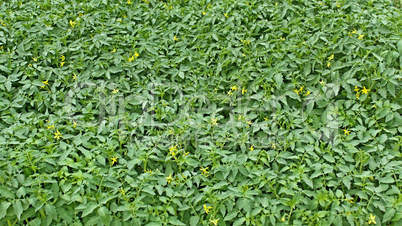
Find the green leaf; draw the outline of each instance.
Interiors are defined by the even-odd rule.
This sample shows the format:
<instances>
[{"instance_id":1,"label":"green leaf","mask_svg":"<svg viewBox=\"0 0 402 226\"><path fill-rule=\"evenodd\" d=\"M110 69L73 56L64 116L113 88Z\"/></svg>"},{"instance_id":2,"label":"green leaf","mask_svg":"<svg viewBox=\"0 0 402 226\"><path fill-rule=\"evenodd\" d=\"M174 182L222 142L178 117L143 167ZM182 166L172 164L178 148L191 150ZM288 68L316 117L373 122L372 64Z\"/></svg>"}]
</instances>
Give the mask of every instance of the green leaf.
<instances>
[{"instance_id":1,"label":"green leaf","mask_svg":"<svg viewBox=\"0 0 402 226\"><path fill-rule=\"evenodd\" d=\"M4 218L7 212L7 210L11 204L10 202L4 201L0 204L0 219Z\"/></svg>"},{"instance_id":2,"label":"green leaf","mask_svg":"<svg viewBox=\"0 0 402 226\"><path fill-rule=\"evenodd\" d=\"M198 216L191 216L190 219L190 226L194 226L198 225L198 224L200 217Z\"/></svg>"},{"instance_id":3,"label":"green leaf","mask_svg":"<svg viewBox=\"0 0 402 226\"><path fill-rule=\"evenodd\" d=\"M57 219L57 214L55 206L51 204L45 204L45 209L47 216L48 216L52 219Z\"/></svg>"},{"instance_id":4,"label":"green leaf","mask_svg":"<svg viewBox=\"0 0 402 226\"><path fill-rule=\"evenodd\" d=\"M7 80L4 85L5 85L5 86L8 92L9 90L10 92L12 85L11 81Z\"/></svg>"},{"instance_id":5,"label":"green leaf","mask_svg":"<svg viewBox=\"0 0 402 226\"><path fill-rule=\"evenodd\" d=\"M229 221L233 219L237 216L237 211L232 211L226 215L224 219L224 221Z\"/></svg>"},{"instance_id":6,"label":"green leaf","mask_svg":"<svg viewBox=\"0 0 402 226\"><path fill-rule=\"evenodd\" d=\"M303 181L309 186L313 189L314 189L313 181L310 179L306 177L303 177Z\"/></svg>"},{"instance_id":7,"label":"green leaf","mask_svg":"<svg viewBox=\"0 0 402 226\"><path fill-rule=\"evenodd\" d=\"M3 71L7 73L11 73L11 70L6 67L5 67L1 65L0 66L0 70Z\"/></svg>"},{"instance_id":8,"label":"green leaf","mask_svg":"<svg viewBox=\"0 0 402 226\"><path fill-rule=\"evenodd\" d=\"M13 206L14 208L14 212L18 219L20 220L21 215L23 211L23 208L20 200L19 200L15 201L15 202Z\"/></svg>"},{"instance_id":9,"label":"green leaf","mask_svg":"<svg viewBox=\"0 0 402 226\"><path fill-rule=\"evenodd\" d=\"M176 217L169 217L169 223L171 223L173 225L187 225L177 219Z\"/></svg>"},{"instance_id":10,"label":"green leaf","mask_svg":"<svg viewBox=\"0 0 402 226\"><path fill-rule=\"evenodd\" d=\"M103 206L99 208L98 211L97 211L100 217L103 224L108 226L108 224L109 226L112 219L112 217L109 213L108 209L105 207Z\"/></svg>"},{"instance_id":11,"label":"green leaf","mask_svg":"<svg viewBox=\"0 0 402 226\"><path fill-rule=\"evenodd\" d=\"M277 88L280 88L282 86L283 82L283 77L281 73L277 73L276 75L275 73L275 79L277 86Z\"/></svg>"},{"instance_id":12,"label":"green leaf","mask_svg":"<svg viewBox=\"0 0 402 226\"><path fill-rule=\"evenodd\" d=\"M245 221L245 217L242 217L238 219L233 223L233 226L238 226L243 225L243 224Z\"/></svg>"},{"instance_id":13,"label":"green leaf","mask_svg":"<svg viewBox=\"0 0 402 226\"><path fill-rule=\"evenodd\" d=\"M8 189L9 188L4 187L0 187L0 195L4 197L4 198L8 198L13 199L15 198L15 194Z\"/></svg>"},{"instance_id":14,"label":"green leaf","mask_svg":"<svg viewBox=\"0 0 402 226\"><path fill-rule=\"evenodd\" d=\"M387 208L389 209L385 212L382 223L384 223L390 220L395 214L396 210L393 208Z\"/></svg>"},{"instance_id":15,"label":"green leaf","mask_svg":"<svg viewBox=\"0 0 402 226\"><path fill-rule=\"evenodd\" d=\"M92 213L98 206L98 204L96 203L90 203L86 205L89 205L85 208L81 217L84 217Z\"/></svg>"}]
</instances>

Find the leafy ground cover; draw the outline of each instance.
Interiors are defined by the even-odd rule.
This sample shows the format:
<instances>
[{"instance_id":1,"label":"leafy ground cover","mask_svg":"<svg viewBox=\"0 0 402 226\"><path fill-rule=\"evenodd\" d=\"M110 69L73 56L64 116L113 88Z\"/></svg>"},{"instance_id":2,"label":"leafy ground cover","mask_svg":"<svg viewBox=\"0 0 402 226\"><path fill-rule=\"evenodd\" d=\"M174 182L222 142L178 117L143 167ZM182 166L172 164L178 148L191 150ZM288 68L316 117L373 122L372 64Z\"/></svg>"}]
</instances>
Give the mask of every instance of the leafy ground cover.
<instances>
[{"instance_id":1,"label":"leafy ground cover","mask_svg":"<svg viewBox=\"0 0 402 226\"><path fill-rule=\"evenodd\" d=\"M178 0L174 1L134 0L74 0L12 1L0 3L0 225L368 225L397 225L402 223L402 135L401 116L402 20L399 2L382 0L362 1L308 1L304 0L270 1L238 1Z\"/></svg>"}]
</instances>

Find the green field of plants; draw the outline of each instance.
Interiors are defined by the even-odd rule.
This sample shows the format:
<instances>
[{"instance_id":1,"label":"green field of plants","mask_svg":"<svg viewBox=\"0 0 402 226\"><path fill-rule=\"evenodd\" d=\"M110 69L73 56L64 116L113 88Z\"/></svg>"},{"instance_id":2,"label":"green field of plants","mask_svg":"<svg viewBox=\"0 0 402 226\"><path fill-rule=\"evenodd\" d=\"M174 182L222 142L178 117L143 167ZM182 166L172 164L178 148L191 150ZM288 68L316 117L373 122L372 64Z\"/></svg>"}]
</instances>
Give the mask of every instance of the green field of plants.
<instances>
[{"instance_id":1,"label":"green field of plants","mask_svg":"<svg viewBox=\"0 0 402 226\"><path fill-rule=\"evenodd\" d=\"M293 0L278 1L248 0L168 0L1 0L0 8L0 225L191 225L402 225L402 88L402 14L399 1L390 0L321 1Z\"/></svg>"}]
</instances>

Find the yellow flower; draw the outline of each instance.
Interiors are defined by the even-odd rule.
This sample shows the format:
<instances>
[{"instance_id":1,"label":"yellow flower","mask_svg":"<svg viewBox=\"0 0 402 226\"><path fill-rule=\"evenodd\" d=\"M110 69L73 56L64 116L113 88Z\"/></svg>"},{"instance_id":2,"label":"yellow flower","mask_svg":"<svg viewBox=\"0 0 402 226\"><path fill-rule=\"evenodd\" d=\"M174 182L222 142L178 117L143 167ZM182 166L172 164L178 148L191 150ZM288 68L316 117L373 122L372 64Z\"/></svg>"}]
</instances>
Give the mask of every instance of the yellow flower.
<instances>
[{"instance_id":1,"label":"yellow flower","mask_svg":"<svg viewBox=\"0 0 402 226\"><path fill-rule=\"evenodd\" d=\"M201 167L200 170L202 171L202 175L206 177L208 177L209 172L207 171L208 167L205 168Z\"/></svg>"},{"instance_id":2,"label":"yellow flower","mask_svg":"<svg viewBox=\"0 0 402 226\"><path fill-rule=\"evenodd\" d=\"M247 121L247 124L251 125L253 123L251 121Z\"/></svg>"},{"instance_id":3,"label":"yellow flower","mask_svg":"<svg viewBox=\"0 0 402 226\"><path fill-rule=\"evenodd\" d=\"M115 47L112 52L111 53L117 52L116 51Z\"/></svg>"},{"instance_id":4,"label":"yellow flower","mask_svg":"<svg viewBox=\"0 0 402 226\"><path fill-rule=\"evenodd\" d=\"M321 85L325 85L325 83L322 79L320 82Z\"/></svg>"},{"instance_id":5,"label":"yellow flower","mask_svg":"<svg viewBox=\"0 0 402 226\"><path fill-rule=\"evenodd\" d=\"M368 91L370 91L370 89L366 89L365 87L361 90L363 94L368 94Z\"/></svg>"},{"instance_id":6,"label":"yellow flower","mask_svg":"<svg viewBox=\"0 0 402 226\"><path fill-rule=\"evenodd\" d=\"M353 199L344 199L347 201L351 203L354 203Z\"/></svg>"},{"instance_id":7,"label":"yellow flower","mask_svg":"<svg viewBox=\"0 0 402 226\"><path fill-rule=\"evenodd\" d=\"M131 1L129 0L127 2L127 4L131 4Z\"/></svg>"},{"instance_id":8,"label":"yellow flower","mask_svg":"<svg viewBox=\"0 0 402 226\"><path fill-rule=\"evenodd\" d=\"M278 3L276 1L275 6L276 8L278 4Z\"/></svg>"},{"instance_id":9,"label":"yellow flower","mask_svg":"<svg viewBox=\"0 0 402 226\"><path fill-rule=\"evenodd\" d=\"M173 41L178 41L178 37L177 39L176 35L174 35Z\"/></svg>"},{"instance_id":10,"label":"yellow flower","mask_svg":"<svg viewBox=\"0 0 402 226\"><path fill-rule=\"evenodd\" d=\"M73 74L73 75L72 79L75 80L77 79L77 75Z\"/></svg>"},{"instance_id":11,"label":"yellow flower","mask_svg":"<svg viewBox=\"0 0 402 226\"><path fill-rule=\"evenodd\" d=\"M213 226L216 226L217 225L220 218L213 220L210 219L209 221L215 225Z\"/></svg>"},{"instance_id":12,"label":"yellow flower","mask_svg":"<svg viewBox=\"0 0 402 226\"><path fill-rule=\"evenodd\" d=\"M371 107L376 109L377 107L378 106L374 105Z\"/></svg>"},{"instance_id":13,"label":"yellow flower","mask_svg":"<svg viewBox=\"0 0 402 226\"><path fill-rule=\"evenodd\" d=\"M264 121L268 121L268 117L264 117Z\"/></svg>"},{"instance_id":14,"label":"yellow flower","mask_svg":"<svg viewBox=\"0 0 402 226\"><path fill-rule=\"evenodd\" d=\"M207 214L209 214L210 210L211 208L212 210L212 207L208 207L204 204L203 206L206 213Z\"/></svg>"},{"instance_id":15,"label":"yellow flower","mask_svg":"<svg viewBox=\"0 0 402 226\"><path fill-rule=\"evenodd\" d=\"M131 59L130 57L128 61L131 62L135 60L134 56L131 56Z\"/></svg>"},{"instance_id":16,"label":"yellow flower","mask_svg":"<svg viewBox=\"0 0 402 226\"><path fill-rule=\"evenodd\" d=\"M368 224L374 223L375 224L376 224L375 217L374 215L370 214L370 218Z\"/></svg>"},{"instance_id":17,"label":"yellow flower","mask_svg":"<svg viewBox=\"0 0 402 226\"><path fill-rule=\"evenodd\" d=\"M169 150L171 153L173 151L177 151L177 145L173 146L173 144Z\"/></svg>"},{"instance_id":18,"label":"yellow flower","mask_svg":"<svg viewBox=\"0 0 402 226\"><path fill-rule=\"evenodd\" d=\"M354 91L357 92L359 92L359 89L356 85Z\"/></svg>"},{"instance_id":19,"label":"yellow flower","mask_svg":"<svg viewBox=\"0 0 402 226\"><path fill-rule=\"evenodd\" d=\"M242 94L246 93L247 91L247 89L243 88L242 89Z\"/></svg>"},{"instance_id":20,"label":"yellow flower","mask_svg":"<svg viewBox=\"0 0 402 226\"><path fill-rule=\"evenodd\" d=\"M328 60L330 60L334 59L334 54L332 54L329 58L328 56Z\"/></svg>"},{"instance_id":21,"label":"yellow flower","mask_svg":"<svg viewBox=\"0 0 402 226\"><path fill-rule=\"evenodd\" d=\"M327 67L330 67L331 65L331 64L328 60Z\"/></svg>"},{"instance_id":22,"label":"yellow flower","mask_svg":"<svg viewBox=\"0 0 402 226\"><path fill-rule=\"evenodd\" d=\"M76 23L75 21L70 20L69 22L72 27L74 27Z\"/></svg>"},{"instance_id":23,"label":"yellow flower","mask_svg":"<svg viewBox=\"0 0 402 226\"><path fill-rule=\"evenodd\" d=\"M63 60L61 63L60 61L60 66L62 67L65 63Z\"/></svg>"},{"instance_id":24,"label":"yellow flower","mask_svg":"<svg viewBox=\"0 0 402 226\"><path fill-rule=\"evenodd\" d=\"M356 98L359 100L360 93L356 93Z\"/></svg>"},{"instance_id":25,"label":"yellow flower","mask_svg":"<svg viewBox=\"0 0 402 226\"><path fill-rule=\"evenodd\" d=\"M123 196L125 196L125 192L123 188L121 188L121 192Z\"/></svg>"},{"instance_id":26,"label":"yellow flower","mask_svg":"<svg viewBox=\"0 0 402 226\"><path fill-rule=\"evenodd\" d=\"M240 115L239 114L238 120L241 120L242 116Z\"/></svg>"},{"instance_id":27,"label":"yellow flower","mask_svg":"<svg viewBox=\"0 0 402 226\"><path fill-rule=\"evenodd\" d=\"M365 35L360 34L358 38L358 39L363 40L363 38Z\"/></svg>"},{"instance_id":28,"label":"yellow flower","mask_svg":"<svg viewBox=\"0 0 402 226\"><path fill-rule=\"evenodd\" d=\"M228 14L226 13L223 15L227 18L228 18Z\"/></svg>"},{"instance_id":29,"label":"yellow flower","mask_svg":"<svg viewBox=\"0 0 402 226\"><path fill-rule=\"evenodd\" d=\"M229 91L228 94L229 96L233 95L232 91Z\"/></svg>"},{"instance_id":30,"label":"yellow flower","mask_svg":"<svg viewBox=\"0 0 402 226\"><path fill-rule=\"evenodd\" d=\"M250 148L250 151L253 151L254 150L254 146L253 144Z\"/></svg>"},{"instance_id":31,"label":"yellow flower","mask_svg":"<svg viewBox=\"0 0 402 226\"><path fill-rule=\"evenodd\" d=\"M304 95L307 96L310 94L310 91L306 91L308 92Z\"/></svg>"},{"instance_id":32,"label":"yellow flower","mask_svg":"<svg viewBox=\"0 0 402 226\"><path fill-rule=\"evenodd\" d=\"M55 134L55 137L54 138L58 140L59 138L63 138L62 137L61 133L57 130L57 132L53 134Z\"/></svg>"},{"instance_id":33,"label":"yellow flower","mask_svg":"<svg viewBox=\"0 0 402 226\"><path fill-rule=\"evenodd\" d=\"M202 12L203 15L207 14L205 13L207 12Z\"/></svg>"},{"instance_id":34,"label":"yellow flower","mask_svg":"<svg viewBox=\"0 0 402 226\"><path fill-rule=\"evenodd\" d=\"M340 4L338 3L337 2L337 7L340 8Z\"/></svg>"},{"instance_id":35,"label":"yellow flower","mask_svg":"<svg viewBox=\"0 0 402 226\"><path fill-rule=\"evenodd\" d=\"M349 135L350 131L346 129L342 130L344 131L344 134Z\"/></svg>"},{"instance_id":36,"label":"yellow flower","mask_svg":"<svg viewBox=\"0 0 402 226\"><path fill-rule=\"evenodd\" d=\"M37 59L33 57L32 58L36 63L37 61Z\"/></svg>"},{"instance_id":37,"label":"yellow flower","mask_svg":"<svg viewBox=\"0 0 402 226\"><path fill-rule=\"evenodd\" d=\"M219 125L217 123L217 119L215 118L214 120L213 118L211 123L214 127L214 125Z\"/></svg>"},{"instance_id":38,"label":"yellow flower","mask_svg":"<svg viewBox=\"0 0 402 226\"><path fill-rule=\"evenodd\" d=\"M170 173L169 177L164 177L166 178L168 183L170 184L171 183L173 179L171 174Z\"/></svg>"},{"instance_id":39,"label":"yellow flower","mask_svg":"<svg viewBox=\"0 0 402 226\"><path fill-rule=\"evenodd\" d=\"M73 126L75 129L77 124L76 121L73 121Z\"/></svg>"},{"instance_id":40,"label":"yellow flower","mask_svg":"<svg viewBox=\"0 0 402 226\"><path fill-rule=\"evenodd\" d=\"M65 60L65 56L63 55L62 54L60 58L62 62L63 61Z\"/></svg>"},{"instance_id":41,"label":"yellow flower","mask_svg":"<svg viewBox=\"0 0 402 226\"><path fill-rule=\"evenodd\" d=\"M300 91L295 89L292 90L297 93L298 95Z\"/></svg>"},{"instance_id":42,"label":"yellow flower","mask_svg":"<svg viewBox=\"0 0 402 226\"><path fill-rule=\"evenodd\" d=\"M54 128L54 125L50 125L52 126L47 126L47 129L51 129Z\"/></svg>"},{"instance_id":43,"label":"yellow flower","mask_svg":"<svg viewBox=\"0 0 402 226\"><path fill-rule=\"evenodd\" d=\"M114 165L117 161L117 157L112 157L111 160L111 165Z\"/></svg>"},{"instance_id":44,"label":"yellow flower","mask_svg":"<svg viewBox=\"0 0 402 226\"><path fill-rule=\"evenodd\" d=\"M236 91L238 90L238 87L235 85L231 87L231 90Z\"/></svg>"},{"instance_id":45,"label":"yellow flower","mask_svg":"<svg viewBox=\"0 0 402 226\"><path fill-rule=\"evenodd\" d=\"M42 81L43 84L48 85L49 85L48 82L48 80L44 81Z\"/></svg>"},{"instance_id":46,"label":"yellow flower","mask_svg":"<svg viewBox=\"0 0 402 226\"><path fill-rule=\"evenodd\" d=\"M136 58L139 57L139 54L135 51L134 55Z\"/></svg>"},{"instance_id":47,"label":"yellow flower","mask_svg":"<svg viewBox=\"0 0 402 226\"><path fill-rule=\"evenodd\" d=\"M170 154L173 156L177 155L176 154L175 151L178 151L177 146L177 145L174 146L172 145L169 150Z\"/></svg>"},{"instance_id":48,"label":"yellow flower","mask_svg":"<svg viewBox=\"0 0 402 226\"><path fill-rule=\"evenodd\" d=\"M357 32L355 28L352 32L354 34L358 33Z\"/></svg>"},{"instance_id":49,"label":"yellow flower","mask_svg":"<svg viewBox=\"0 0 402 226\"><path fill-rule=\"evenodd\" d=\"M117 89L113 89L112 93L116 94L117 93L120 91Z\"/></svg>"}]
</instances>

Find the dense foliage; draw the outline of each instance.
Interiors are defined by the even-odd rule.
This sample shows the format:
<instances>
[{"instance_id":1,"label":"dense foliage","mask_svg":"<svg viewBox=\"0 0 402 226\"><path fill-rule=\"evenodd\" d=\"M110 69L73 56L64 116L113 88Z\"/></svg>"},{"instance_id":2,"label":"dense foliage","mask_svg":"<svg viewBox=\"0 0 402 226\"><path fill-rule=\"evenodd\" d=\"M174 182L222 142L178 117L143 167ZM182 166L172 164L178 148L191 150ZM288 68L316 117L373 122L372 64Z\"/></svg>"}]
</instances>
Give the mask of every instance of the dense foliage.
<instances>
[{"instance_id":1,"label":"dense foliage","mask_svg":"<svg viewBox=\"0 0 402 226\"><path fill-rule=\"evenodd\" d=\"M288 0L284 1L236 0L211 1L207 0L178 0L174 1L134 0L7 0L0 3L0 225L311 225L349 225L386 224L397 225L402 223L402 120L401 116L402 44L402 17L400 9L391 0L326 1Z\"/></svg>"}]
</instances>

